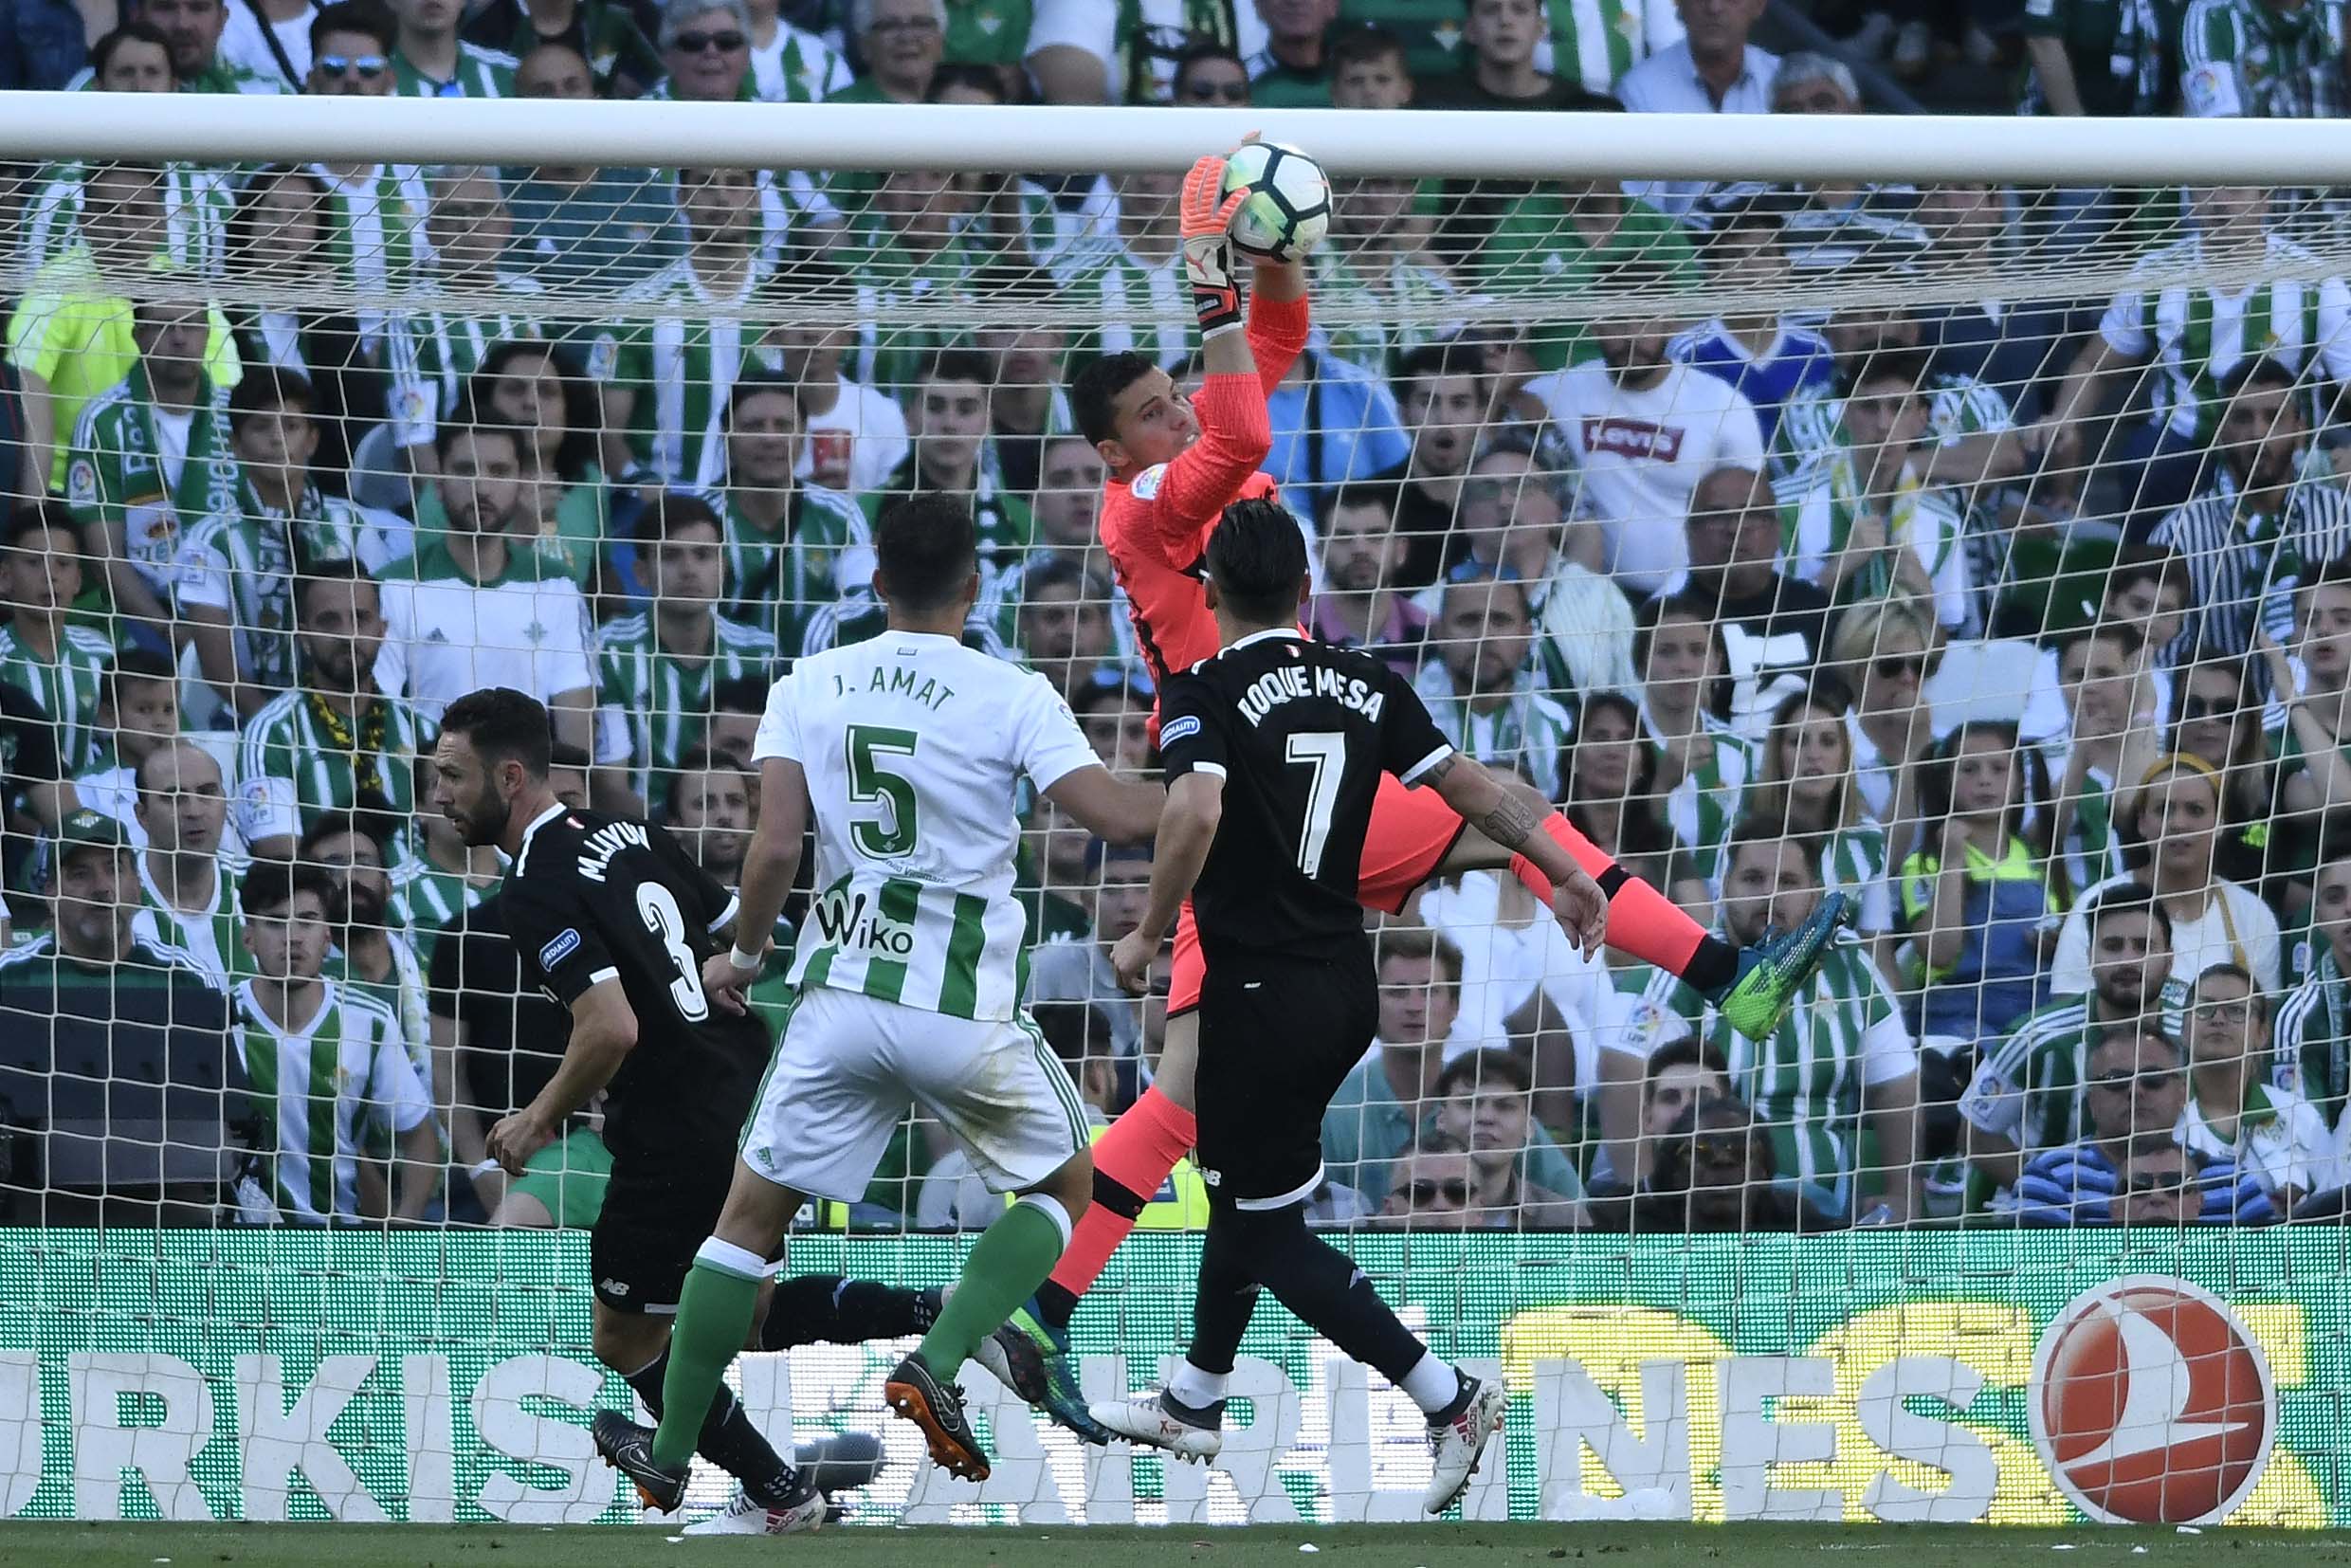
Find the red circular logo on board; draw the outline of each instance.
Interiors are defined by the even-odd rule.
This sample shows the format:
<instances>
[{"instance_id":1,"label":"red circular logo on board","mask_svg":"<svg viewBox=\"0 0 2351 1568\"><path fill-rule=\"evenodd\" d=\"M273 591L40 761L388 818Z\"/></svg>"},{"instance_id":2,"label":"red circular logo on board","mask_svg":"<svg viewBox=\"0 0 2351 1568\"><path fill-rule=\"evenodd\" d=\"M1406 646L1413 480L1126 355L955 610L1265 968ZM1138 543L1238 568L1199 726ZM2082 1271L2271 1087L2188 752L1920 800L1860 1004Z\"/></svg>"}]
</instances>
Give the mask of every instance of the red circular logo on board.
<instances>
[{"instance_id":1,"label":"red circular logo on board","mask_svg":"<svg viewBox=\"0 0 2351 1568\"><path fill-rule=\"evenodd\" d=\"M2038 1341L2029 1393L2030 1425L2039 1455L2063 1492L2091 1519L2105 1522L2150 1524L2201 1523L2225 1519L2249 1496L2270 1457L2278 1424L2275 1390L2266 1358L2251 1332L2225 1302L2194 1285L2164 1275L2124 1277L2082 1293L2063 1308Z\"/></svg>"}]
</instances>

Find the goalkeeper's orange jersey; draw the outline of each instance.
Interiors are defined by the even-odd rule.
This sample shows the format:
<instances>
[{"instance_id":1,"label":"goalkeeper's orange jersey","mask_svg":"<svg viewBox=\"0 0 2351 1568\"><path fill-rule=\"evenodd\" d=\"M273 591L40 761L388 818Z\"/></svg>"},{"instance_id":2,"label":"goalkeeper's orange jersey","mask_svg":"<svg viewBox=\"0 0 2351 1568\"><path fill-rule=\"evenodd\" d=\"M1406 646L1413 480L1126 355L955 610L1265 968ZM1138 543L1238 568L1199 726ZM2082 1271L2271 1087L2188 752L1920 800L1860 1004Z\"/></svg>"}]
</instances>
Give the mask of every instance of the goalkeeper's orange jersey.
<instances>
[{"instance_id":1,"label":"goalkeeper's orange jersey","mask_svg":"<svg viewBox=\"0 0 2351 1568\"><path fill-rule=\"evenodd\" d=\"M1101 535L1127 604L1138 645L1157 684L1218 652L1219 635L1202 589L1206 540L1226 506L1239 498L1275 496L1274 480L1258 468L1272 444L1266 397L1283 380L1305 344L1310 324L1307 300L1275 301L1255 294L1250 304L1247 329L1257 373L1206 375L1193 402L1201 431L1194 443L1171 462L1106 482L1100 520ZM1157 717L1155 708L1151 728L1156 742Z\"/></svg>"}]
</instances>

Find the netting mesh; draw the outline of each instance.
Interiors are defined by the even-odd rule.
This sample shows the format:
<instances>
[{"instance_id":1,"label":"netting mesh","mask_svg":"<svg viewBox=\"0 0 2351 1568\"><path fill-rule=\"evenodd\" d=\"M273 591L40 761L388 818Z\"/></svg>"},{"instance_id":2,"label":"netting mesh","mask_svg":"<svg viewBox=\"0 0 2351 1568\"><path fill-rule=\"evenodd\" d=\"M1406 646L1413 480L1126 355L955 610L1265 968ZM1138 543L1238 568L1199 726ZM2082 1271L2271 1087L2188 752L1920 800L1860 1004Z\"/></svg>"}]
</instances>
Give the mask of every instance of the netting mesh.
<instances>
[{"instance_id":1,"label":"netting mesh","mask_svg":"<svg viewBox=\"0 0 2351 1568\"><path fill-rule=\"evenodd\" d=\"M1599 848L1739 947L1844 893L1858 918L1783 1024L1751 1041L1689 984L1622 954L1584 960L1506 869L1441 869L1376 929L1380 1031L1328 1118L1313 1221L1364 1243L1436 1340L1526 1369L1504 1323L1549 1299L1514 1269L1627 1233L1580 1286L1635 1311L1666 1358L1748 1288L1704 1232L2141 1225L2146 1235L2336 1214L2347 1158L2351 581L2340 391L2351 374L2342 213L2324 191L1336 180L1331 235L1306 264L1314 336L1267 391L1270 473L1311 543L1310 631L1390 662L1465 752L1529 781ZM488 1355L585 1344L585 1249L504 1252L472 1230L592 1226L610 1165L592 1102L522 1176L499 1172L484 1140L547 1085L566 1038L496 918L502 866L437 810L428 762L443 708L480 685L524 688L555 711L558 793L664 825L721 884L737 882L760 805L751 744L772 682L798 659L880 632L870 531L895 497L967 497L982 547L967 644L1046 674L1115 773L1154 773L1155 658L1097 530L1105 468L1069 390L1097 355L1136 349L1194 387L1199 346L1168 176L98 164L24 170L0 197L9 329L0 670L9 940L0 974L0 1261L61 1291L36 1227L107 1226L100 1246L220 1257L221 1231L431 1225L450 1278L554 1294L545 1324L389 1330ZM1029 919L1030 1009L1098 1122L1150 1085L1168 1031L1166 988L1126 995L1104 955L1141 914L1149 857L1025 798L1018 893ZM802 1231L976 1231L1002 1206L937 1121L910 1113L861 1203L811 1206ZM1150 1358L1174 1345L1190 1260L1151 1236L1083 1318L1082 1348ZM1970 1271L2085 1283L2118 1262L2090 1244L1912 1238L1884 1277L1932 1294ZM1336 1457L1346 1417L1319 1406L1264 1459L1317 1468L1341 1513L1418 1461ZM287 857L330 873L320 921L255 917L241 891ZM1479 1507L1556 1513L1561 1486L1549 1426ZM2297 1465L2259 1498L2262 1519L2317 1523L2343 1506ZM376 1493L401 1491L399 1412L343 1440ZM1373 1232L1518 1231L1508 1267L1470 1241L1431 1267ZM1144 1203L1147 1231L1197 1229L1208 1195L1189 1162ZM945 1253L848 1241L848 1268L941 1285ZM804 887L750 996L772 1029L785 1015ZM1816 1340L1789 1290L1769 1335L1725 1326L1718 1347L1798 1356ZM85 1355L112 1345L46 1308L26 1346ZM827 1418L854 1425L886 1359L833 1379ZM2082 1493L2039 1478L1996 1515L2055 1518ZM1250 1341L1318 1391L1301 1331ZM500 1452L571 1463L561 1441L506 1432ZM2059 1306L2035 1296L2001 1332L2030 1333ZM574 1476L567 1518L610 1502Z\"/></svg>"}]
</instances>

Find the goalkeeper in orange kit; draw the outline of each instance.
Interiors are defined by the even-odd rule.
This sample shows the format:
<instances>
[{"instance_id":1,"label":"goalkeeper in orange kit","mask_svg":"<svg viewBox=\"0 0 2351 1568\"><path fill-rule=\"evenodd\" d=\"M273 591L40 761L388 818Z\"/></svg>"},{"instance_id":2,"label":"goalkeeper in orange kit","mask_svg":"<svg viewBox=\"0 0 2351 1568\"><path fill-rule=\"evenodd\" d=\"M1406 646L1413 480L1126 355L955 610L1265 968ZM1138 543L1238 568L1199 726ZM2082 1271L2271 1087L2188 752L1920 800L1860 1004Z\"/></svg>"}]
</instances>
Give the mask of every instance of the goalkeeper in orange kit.
<instances>
[{"instance_id":1,"label":"goalkeeper in orange kit","mask_svg":"<svg viewBox=\"0 0 2351 1568\"><path fill-rule=\"evenodd\" d=\"M1272 443L1266 396L1287 374L1309 337L1306 282L1302 264L1258 263L1245 316L1229 228L1243 195L1223 193L1224 158L1201 157L1185 179L1179 205L1183 258L1202 337L1200 387L1189 396L1145 354L1109 354L1087 366L1071 386L1072 413L1108 468L1101 514L1101 536L1129 606L1136 643L1158 682L1217 652L1218 629L1203 595L1202 564L1209 534L1232 501L1275 496L1275 482L1259 468ZM1556 889L1531 864L1479 834L1431 792L1413 792L1384 778L1365 846L1357 895L1364 906L1394 912L1415 887L1443 873L1509 866L1589 953L1601 943L1672 972L1710 999L1734 1027L1754 1039L1769 1036L1849 910L1843 895L1832 894L1805 926L1740 952L1704 931L1655 888L1627 873L1523 784L1545 830L1581 867L1574 884ZM1176 929L1166 1044L1151 1088L1096 1141L1094 1198L1048 1283L980 1353L989 1368L1062 1424L1095 1443L1110 1436L1088 1413L1069 1360L1067 1326L1076 1304L1195 1137L1193 1092L1203 961L1188 907Z\"/></svg>"}]
</instances>

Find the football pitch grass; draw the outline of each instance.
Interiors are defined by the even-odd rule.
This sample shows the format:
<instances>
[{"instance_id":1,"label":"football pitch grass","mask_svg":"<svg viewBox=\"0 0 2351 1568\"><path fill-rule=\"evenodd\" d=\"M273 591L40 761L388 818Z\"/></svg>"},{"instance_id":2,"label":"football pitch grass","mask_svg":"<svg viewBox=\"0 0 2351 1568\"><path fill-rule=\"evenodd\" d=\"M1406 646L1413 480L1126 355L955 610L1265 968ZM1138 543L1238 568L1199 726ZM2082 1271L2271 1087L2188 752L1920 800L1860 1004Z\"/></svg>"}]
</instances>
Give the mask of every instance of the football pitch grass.
<instances>
[{"instance_id":1,"label":"football pitch grass","mask_svg":"<svg viewBox=\"0 0 2351 1568\"><path fill-rule=\"evenodd\" d=\"M2154 1568L2160 1562L2214 1568L2351 1567L2351 1533L2105 1528L2032 1530L1951 1526L1560 1523L1141 1528L1115 1527L833 1528L788 1540L688 1540L656 1526L566 1528L21 1522L0 1522L0 1564L111 1568L568 1568L694 1562L864 1568L896 1564L991 1568L1116 1563L1118 1568L1248 1568L1329 1559L1332 1568L1484 1568L1585 1560L1599 1568L1783 1568L1872 1559L1893 1568Z\"/></svg>"}]
</instances>

